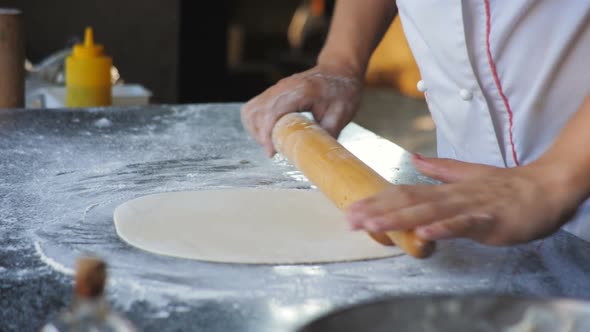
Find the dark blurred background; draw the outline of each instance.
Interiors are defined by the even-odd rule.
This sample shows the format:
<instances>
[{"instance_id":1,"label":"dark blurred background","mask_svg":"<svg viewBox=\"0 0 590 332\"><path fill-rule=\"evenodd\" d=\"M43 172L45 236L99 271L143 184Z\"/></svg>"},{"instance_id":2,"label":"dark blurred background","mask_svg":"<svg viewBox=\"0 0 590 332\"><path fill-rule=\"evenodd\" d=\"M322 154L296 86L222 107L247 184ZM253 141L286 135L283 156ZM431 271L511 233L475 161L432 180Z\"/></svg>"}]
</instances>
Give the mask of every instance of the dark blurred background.
<instances>
[{"instance_id":1,"label":"dark blurred background","mask_svg":"<svg viewBox=\"0 0 590 332\"><path fill-rule=\"evenodd\" d=\"M152 91L154 102L176 103L244 100L259 92L279 78L312 65L321 45L321 38L311 36L312 42L305 45L304 51L293 51L288 42L287 33L295 12L302 2L298 0L219 0L213 1L175 0L0 0L0 7L14 7L24 10L26 25L26 52L28 59L35 63L80 39L86 26L93 26L95 33L95 39L105 45L107 53L112 56L115 64L126 81L140 83ZM334 1L326 1L321 15L329 16Z\"/></svg>"}]
</instances>

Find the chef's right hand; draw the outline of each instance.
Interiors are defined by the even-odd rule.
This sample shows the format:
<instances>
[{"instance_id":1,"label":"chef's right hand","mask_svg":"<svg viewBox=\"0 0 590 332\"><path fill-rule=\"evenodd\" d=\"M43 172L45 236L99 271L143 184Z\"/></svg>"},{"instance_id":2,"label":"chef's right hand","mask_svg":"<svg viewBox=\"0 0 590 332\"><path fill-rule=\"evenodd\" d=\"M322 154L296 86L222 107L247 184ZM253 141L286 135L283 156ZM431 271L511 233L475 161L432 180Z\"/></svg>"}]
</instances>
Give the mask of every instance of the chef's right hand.
<instances>
[{"instance_id":1,"label":"chef's right hand","mask_svg":"<svg viewBox=\"0 0 590 332\"><path fill-rule=\"evenodd\" d=\"M339 135L340 131L352 120L359 107L362 82L362 78L348 74L344 74L344 70L338 70L324 66L317 66L311 69L283 79L244 105L241 110L241 114L243 125L247 130L266 151L269 156L273 156L275 151L272 141L272 130L276 122L284 115L288 113L306 111L311 111L315 119L325 130L335 137Z\"/></svg>"}]
</instances>

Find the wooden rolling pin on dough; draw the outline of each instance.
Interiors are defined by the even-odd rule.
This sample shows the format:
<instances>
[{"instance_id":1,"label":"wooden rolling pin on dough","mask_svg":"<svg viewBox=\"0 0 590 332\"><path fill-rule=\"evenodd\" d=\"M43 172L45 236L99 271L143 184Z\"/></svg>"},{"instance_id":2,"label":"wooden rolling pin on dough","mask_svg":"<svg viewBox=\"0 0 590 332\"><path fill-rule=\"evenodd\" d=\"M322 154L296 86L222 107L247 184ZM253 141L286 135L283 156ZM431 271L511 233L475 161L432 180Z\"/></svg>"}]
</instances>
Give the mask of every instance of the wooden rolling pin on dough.
<instances>
[{"instance_id":1,"label":"wooden rolling pin on dough","mask_svg":"<svg viewBox=\"0 0 590 332\"><path fill-rule=\"evenodd\" d=\"M276 124L273 130L272 137L275 148L283 155L313 183L341 210L347 209L352 203L371 196L388 188L391 184L347 150L315 122L298 113L291 113L282 117ZM426 241L416 236L413 231L392 231L384 233L370 233L371 237L380 243L386 245L397 245L407 253L418 258L426 258L433 252L435 246L433 242Z\"/></svg>"}]
</instances>

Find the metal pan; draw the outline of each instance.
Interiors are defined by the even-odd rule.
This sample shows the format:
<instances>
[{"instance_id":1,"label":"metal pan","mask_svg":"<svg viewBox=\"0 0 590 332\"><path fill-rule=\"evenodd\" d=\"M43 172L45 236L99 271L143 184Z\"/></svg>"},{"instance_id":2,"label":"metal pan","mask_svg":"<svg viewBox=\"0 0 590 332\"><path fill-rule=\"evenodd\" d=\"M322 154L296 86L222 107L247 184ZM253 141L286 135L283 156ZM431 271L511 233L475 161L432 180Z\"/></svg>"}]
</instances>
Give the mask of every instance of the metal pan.
<instances>
[{"instance_id":1,"label":"metal pan","mask_svg":"<svg viewBox=\"0 0 590 332\"><path fill-rule=\"evenodd\" d=\"M458 331L479 332L497 331L508 332L590 332L590 303L565 299L540 299L505 296L469 295L467 296L429 296L386 299L354 306L328 314L315 320L301 328L299 332L361 331L380 332L415 332L454 332Z\"/></svg>"}]
</instances>

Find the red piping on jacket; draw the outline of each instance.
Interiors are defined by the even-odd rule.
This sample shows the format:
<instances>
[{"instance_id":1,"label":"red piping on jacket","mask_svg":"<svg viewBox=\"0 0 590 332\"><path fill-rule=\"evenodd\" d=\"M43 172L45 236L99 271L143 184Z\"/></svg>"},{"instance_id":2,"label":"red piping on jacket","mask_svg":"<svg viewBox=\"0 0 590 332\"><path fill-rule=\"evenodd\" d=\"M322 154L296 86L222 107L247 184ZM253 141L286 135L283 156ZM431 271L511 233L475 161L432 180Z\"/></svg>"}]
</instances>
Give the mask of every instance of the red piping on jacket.
<instances>
[{"instance_id":1,"label":"red piping on jacket","mask_svg":"<svg viewBox=\"0 0 590 332\"><path fill-rule=\"evenodd\" d=\"M513 159L516 166L520 166L518 159L514 142L513 137L513 113L507 98L503 90L496 68L491 52L490 41L491 24L491 20L490 7L489 0L484 0L485 4L486 20L486 44L488 61L498 90L507 111L509 119L509 136Z\"/></svg>"}]
</instances>

